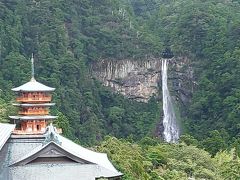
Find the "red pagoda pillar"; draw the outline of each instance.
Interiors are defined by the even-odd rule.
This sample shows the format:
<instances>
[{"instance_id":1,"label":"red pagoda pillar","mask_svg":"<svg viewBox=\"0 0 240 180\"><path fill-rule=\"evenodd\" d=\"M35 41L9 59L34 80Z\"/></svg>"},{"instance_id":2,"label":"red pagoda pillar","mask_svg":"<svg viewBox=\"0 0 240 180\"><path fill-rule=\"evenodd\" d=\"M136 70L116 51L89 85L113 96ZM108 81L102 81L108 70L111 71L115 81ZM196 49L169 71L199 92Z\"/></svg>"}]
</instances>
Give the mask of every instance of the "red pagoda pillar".
<instances>
[{"instance_id":1,"label":"red pagoda pillar","mask_svg":"<svg viewBox=\"0 0 240 180\"><path fill-rule=\"evenodd\" d=\"M52 97L51 93L55 90L55 88L49 87L36 81L34 77L34 60L32 56L32 77L30 81L18 87L12 89L13 91L17 93L16 104L12 104L19 107L19 111L17 116L10 116L11 120L12 119L17 123L17 127L14 132L16 134L43 134L48 123L45 123L53 120L57 117L49 115L49 109L50 107L55 105L55 103L51 103Z\"/></svg>"}]
</instances>

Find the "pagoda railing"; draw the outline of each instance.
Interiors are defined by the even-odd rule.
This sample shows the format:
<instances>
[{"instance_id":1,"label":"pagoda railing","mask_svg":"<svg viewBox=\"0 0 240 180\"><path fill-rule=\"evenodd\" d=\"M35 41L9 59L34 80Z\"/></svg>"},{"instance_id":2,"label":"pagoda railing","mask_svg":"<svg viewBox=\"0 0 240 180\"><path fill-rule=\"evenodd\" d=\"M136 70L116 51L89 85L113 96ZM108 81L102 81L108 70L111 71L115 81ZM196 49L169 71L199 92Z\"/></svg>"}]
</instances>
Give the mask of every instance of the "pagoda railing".
<instances>
[{"instance_id":1,"label":"pagoda railing","mask_svg":"<svg viewBox=\"0 0 240 180\"><path fill-rule=\"evenodd\" d=\"M19 102L49 102L53 99L52 98L51 96L46 96L48 97L20 97L16 98L16 101Z\"/></svg>"},{"instance_id":2,"label":"pagoda railing","mask_svg":"<svg viewBox=\"0 0 240 180\"><path fill-rule=\"evenodd\" d=\"M20 135L35 135L42 134L46 131L45 130L41 131L43 130L31 131L23 130L19 129L15 129L13 132L13 134ZM62 134L62 129L58 128L57 127L57 132L58 134Z\"/></svg>"},{"instance_id":3,"label":"pagoda railing","mask_svg":"<svg viewBox=\"0 0 240 180\"><path fill-rule=\"evenodd\" d=\"M49 110L30 110L26 111L19 111L19 113L17 114L22 115L48 115L49 114Z\"/></svg>"}]
</instances>

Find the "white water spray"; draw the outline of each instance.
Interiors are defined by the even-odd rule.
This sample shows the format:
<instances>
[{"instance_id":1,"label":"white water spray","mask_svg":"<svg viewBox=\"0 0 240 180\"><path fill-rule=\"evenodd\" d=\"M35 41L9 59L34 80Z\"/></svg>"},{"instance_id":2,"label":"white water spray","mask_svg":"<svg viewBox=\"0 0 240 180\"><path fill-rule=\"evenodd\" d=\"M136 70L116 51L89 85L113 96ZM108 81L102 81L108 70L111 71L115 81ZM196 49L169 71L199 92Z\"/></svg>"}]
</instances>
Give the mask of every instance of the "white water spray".
<instances>
[{"instance_id":1,"label":"white water spray","mask_svg":"<svg viewBox=\"0 0 240 180\"><path fill-rule=\"evenodd\" d=\"M179 137L179 127L178 127L175 114L171 98L168 88L167 82L168 76L167 78L168 61L167 59L163 59L162 62L162 85L163 103L163 108L164 116L163 121L164 133L163 131L164 136L164 140L167 142L175 143L178 141Z\"/></svg>"}]
</instances>

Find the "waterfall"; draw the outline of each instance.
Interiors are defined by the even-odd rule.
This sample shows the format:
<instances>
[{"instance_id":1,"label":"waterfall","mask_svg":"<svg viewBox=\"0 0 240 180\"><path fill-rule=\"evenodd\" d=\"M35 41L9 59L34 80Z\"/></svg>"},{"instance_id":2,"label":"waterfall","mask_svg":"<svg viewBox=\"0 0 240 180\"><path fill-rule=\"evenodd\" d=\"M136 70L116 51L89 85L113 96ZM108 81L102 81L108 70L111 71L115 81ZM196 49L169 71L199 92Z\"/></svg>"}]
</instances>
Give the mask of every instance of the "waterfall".
<instances>
[{"instance_id":1,"label":"waterfall","mask_svg":"<svg viewBox=\"0 0 240 180\"><path fill-rule=\"evenodd\" d=\"M170 142L175 143L178 141L179 137L179 127L178 127L175 114L171 98L168 88L167 77L168 61L167 59L163 59L162 62L162 85L163 103L163 110L164 114L163 123L164 130L163 135L164 133L164 139L166 142Z\"/></svg>"}]
</instances>

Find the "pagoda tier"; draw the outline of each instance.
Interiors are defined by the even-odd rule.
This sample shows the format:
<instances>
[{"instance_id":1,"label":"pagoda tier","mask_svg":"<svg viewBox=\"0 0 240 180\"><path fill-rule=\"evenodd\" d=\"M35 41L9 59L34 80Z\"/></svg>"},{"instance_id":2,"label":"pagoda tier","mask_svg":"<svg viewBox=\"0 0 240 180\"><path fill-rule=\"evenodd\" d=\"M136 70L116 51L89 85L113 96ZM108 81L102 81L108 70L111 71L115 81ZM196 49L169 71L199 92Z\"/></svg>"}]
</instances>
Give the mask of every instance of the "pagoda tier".
<instances>
[{"instance_id":1,"label":"pagoda tier","mask_svg":"<svg viewBox=\"0 0 240 180\"><path fill-rule=\"evenodd\" d=\"M49 87L36 81L34 77L34 60L32 56L32 77L30 81L18 87L11 89L18 94L17 95L16 101L19 103L12 104L19 108L18 115L16 116L10 116L10 118L14 120L15 123L17 123L17 127L14 132L14 134L43 134L47 126L49 121L51 121L58 117L54 116L49 115L49 108L56 104L52 103L51 104L52 97L51 92L55 90L55 88Z\"/></svg>"},{"instance_id":2,"label":"pagoda tier","mask_svg":"<svg viewBox=\"0 0 240 180\"><path fill-rule=\"evenodd\" d=\"M49 123L45 120L31 120L33 121L28 120L26 121L22 121L21 123L21 127L19 128L15 128L15 131L14 129L13 134L24 135L39 135L46 131L46 127L47 127ZM62 130L60 129L56 129L58 133L62 133Z\"/></svg>"},{"instance_id":3,"label":"pagoda tier","mask_svg":"<svg viewBox=\"0 0 240 180\"><path fill-rule=\"evenodd\" d=\"M27 107L29 108L21 108L21 110L17 113L20 115L47 115L49 114L49 110L48 108L40 107L29 107L31 108Z\"/></svg>"},{"instance_id":4,"label":"pagoda tier","mask_svg":"<svg viewBox=\"0 0 240 180\"><path fill-rule=\"evenodd\" d=\"M36 81L34 77L32 77L32 79L28 82L18 87L12 89L12 91L19 92L31 92L29 93L33 92L31 93L44 92L51 92L55 90L55 88L49 87L40 83Z\"/></svg>"},{"instance_id":5,"label":"pagoda tier","mask_svg":"<svg viewBox=\"0 0 240 180\"><path fill-rule=\"evenodd\" d=\"M48 115L49 113L49 108L50 106L54 106L55 104L56 103L51 103L35 104L28 104L25 103L21 104L13 104L14 106L18 106L20 110L19 110L18 114L21 115Z\"/></svg>"},{"instance_id":6,"label":"pagoda tier","mask_svg":"<svg viewBox=\"0 0 240 180\"><path fill-rule=\"evenodd\" d=\"M18 124L16 129L15 129L13 133L16 134L43 134L48 124L48 121L52 121L58 117L49 115L49 108L54 105L56 104L54 103L38 103L35 101L27 101L27 103L26 103L22 101L20 103L14 104L12 104L16 106L19 108L18 115L16 116L10 116L10 118L14 120L14 122ZM44 94L44 92L38 92L34 94ZM19 99L18 97L17 100Z\"/></svg>"},{"instance_id":7,"label":"pagoda tier","mask_svg":"<svg viewBox=\"0 0 240 180\"><path fill-rule=\"evenodd\" d=\"M15 106L24 107L48 107L56 105L54 104L56 103L46 103L32 104L25 103L21 104L17 103L12 104Z\"/></svg>"},{"instance_id":8,"label":"pagoda tier","mask_svg":"<svg viewBox=\"0 0 240 180\"><path fill-rule=\"evenodd\" d=\"M43 116L39 116L35 115L37 116L9 116L11 119L23 121L26 120L24 121L29 120L47 120L45 121L49 120L53 120L57 118L57 116L53 116L47 115Z\"/></svg>"},{"instance_id":9,"label":"pagoda tier","mask_svg":"<svg viewBox=\"0 0 240 180\"><path fill-rule=\"evenodd\" d=\"M52 96L48 93L42 92L20 92L18 96L18 98L16 98L17 103L18 102L25 103L42 103L46 102L46 103L51 101L52 100Z\"/></svg>"},{"instance_id":10,"label":"pagoda tier","mask_svg":"<svg viewBox=\"0 0 240 180\"><path fill-rule=\"evenodd\" d=\"M19 110L18 114L21 115L48 115L49 113L49 107L54 105L54 103L46 103L44 104L15 104L13 105L18 106L20 110Z\"/></svg>"}]
</instances>

